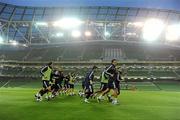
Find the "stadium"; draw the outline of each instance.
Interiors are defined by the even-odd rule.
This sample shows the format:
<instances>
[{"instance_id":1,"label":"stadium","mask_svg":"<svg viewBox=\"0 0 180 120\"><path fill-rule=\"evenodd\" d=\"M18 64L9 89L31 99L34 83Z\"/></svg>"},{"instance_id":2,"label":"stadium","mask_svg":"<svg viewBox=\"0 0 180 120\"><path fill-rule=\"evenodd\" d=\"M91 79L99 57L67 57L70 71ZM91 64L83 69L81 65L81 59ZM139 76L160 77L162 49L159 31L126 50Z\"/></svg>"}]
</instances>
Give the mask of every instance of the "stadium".
<instances>
[{"instance_id":1,"label":"stadium","mask_svg":"<svg viewBox=\"0 0 180 120\"><path fill-rule=\"evenodd\" d=\"M180 0L81 0L4 0L0 0L0 120L40 120L44 119L51 120L56 120L60 119L65 120L82 120L80 119L93 120L99 119L106 120L117 120L121 119L128 120L180 120L180 114L180 41ZM56 82L57 76L56 71L64 74L62 79L65 85L65 79L73 79L73 83L66 83L72 85L73 87L60 86L57 91L53 86ZM107 80L107 88L101 92L99 96L94 96L94 92L99 90L103 78ZM119 84L112 89L111 82L116 80L115 74L120 75ZM111 66L115 66L112 71L108 71ZM104 91L108 89L113 90L108 93ZM90 89L92 84L94 91L92 92ZM84 81L85 88L81 88ZM119 95L116 87L119 86ZM109 102L109 96L113 98ZM117 65L113 62L117 60ZM43 89L42 86L42 79L43 81ZM48 84L51 80L51 85Z\"/></svg>"}]
</instances>

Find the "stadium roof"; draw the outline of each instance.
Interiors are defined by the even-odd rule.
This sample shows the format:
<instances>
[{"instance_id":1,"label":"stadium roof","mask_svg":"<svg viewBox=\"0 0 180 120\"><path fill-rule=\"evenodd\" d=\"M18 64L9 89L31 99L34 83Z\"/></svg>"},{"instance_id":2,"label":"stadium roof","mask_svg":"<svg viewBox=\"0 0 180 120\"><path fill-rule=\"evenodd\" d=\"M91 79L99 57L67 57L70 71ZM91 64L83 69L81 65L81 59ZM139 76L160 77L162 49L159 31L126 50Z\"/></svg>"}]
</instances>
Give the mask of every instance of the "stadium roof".
<instances>
[{"instance_id":1,"label":"stadium roof","mask_svg":"<svg viewBox=\"0 0 180 120\"><path fill-rule=\"evenodd\" d=\"M0 0L0 37L3 37L4 41L12 42L12 44L16 45L16 41L20 43L30 44L33 43L49 43L66 42L70 42L80 40L80 41L97 40L108 40L131 41L139 41L142 36L142 25L147 19L151 18L155 18L159 19L165 23L166 25L177 24L180 22L180 0L113 0L72 0L74 1L66 0ZM55 22L69 16L72 17L76 17L83 21L84 23L80 28L81 33L87 30L91 31L92 36L88 38L84 35L77 39L72 37L71 32L74 31L69 31L63 30L57 26L52 26ZM163 41L165 36L159 38ZM69 24L72 23L62 24L65 26ZM2 38L0 38L0 43L2 42ZM76 34L80 34L76 31L75 32ZM61 33L64 32L65 34Z\"/></svg>"},{"instance_id":2,"label":"stadium roof","mask_svg":"<svg viewBox=\"0 0 180 120\"><path fill-rule=\"evenodd\" d=\"M4 3L16 5L21 6L46 7L51 7L68 6L110 6L127 7L133 7L150 8L163 9L176 10L180 10L180 0L0 0L0 2L4 2Z\"/></svg>"}]
</instances>

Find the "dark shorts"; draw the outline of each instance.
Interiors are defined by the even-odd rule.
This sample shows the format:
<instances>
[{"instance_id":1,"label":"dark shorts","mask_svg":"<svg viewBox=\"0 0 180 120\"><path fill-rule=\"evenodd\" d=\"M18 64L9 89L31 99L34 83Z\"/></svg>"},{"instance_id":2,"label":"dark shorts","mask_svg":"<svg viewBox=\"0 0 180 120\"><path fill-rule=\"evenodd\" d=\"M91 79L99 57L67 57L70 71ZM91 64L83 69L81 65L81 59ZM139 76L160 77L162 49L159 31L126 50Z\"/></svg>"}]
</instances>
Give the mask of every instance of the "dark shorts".
<instances>
[{"instance_id":1,"label":"dark shorts","mask_svg":"<svg viewBox=\"0 0 180 120\"><path fill-rule=\"evenodd\" d=\"M65 82L64 85L65 90L66 89L69 88L69 84Z\"/></svg>"},{"instance_id":2,"label":"dark shorts","mask_svg":"<svg viewBox=\"0 0 180 120\"><path fill-rule=\"evenodd\" d=\"M114 81L109 81L108 84L108 88L111 89L116 89L116 86Z\"/></svg>"},{"instance_id":3,"label":"dark shorts","mask_svg":"<svg viewBox=\"0 0 180 120\"><path fill-rule=\"evenodd\" d=\"M69 88L73 88L74 90L74 84L69 84Z\"/></svg>"},{"instance_id":4,"label":"dark shorts","mask_svg":"<svg viewBox=\"0 0 180 120\"><path fill-rule=\"evenodd\" d=\"M55 88L58 89L62 89L62 85L58 83L56 85L55 83Z\"/></svg>"},{"instance_id":5,"label":"dark shorts","mask_svg":"<svg viewBox=\"0 0 180 120\"><path fill-rule=\"evenodd\" d=\"M48 88L50 85L49 81L45 80L42 81L43 85L43 88Z\"/></svg>"},{"instance_id":6,"label":"dark shorts","mask_svg":"<svg viewBox=\"0 0 180 120\"><path fill-rule=\"evenodd\" d=\"M57 89L61 89L62 87L61 83L62 85L62 81L55 81L56 90Z\"/></svg>"},{"instance_id":7,"label":"dark shorts","mask_svg":"<svg viewBox=\"0 0 180 120\"><path fill-rule=\"evenodd\" d=\"M89 84L88 84L86 85L85 86L85 93L93 93L94 92L93 85Z\"/></svg>"},{"instance_id":8,"label":"dark shorts","mask_svg":"<svg viewBox=\"0 0 180 120\"><path fill-rule=\"evenodd\" d=\"M120 94L120 82L115 82L115 84L118 94Z\"/></svg>"},{"instance_id":9,"label":"dark shorts","mask_svg":"<svg viewBox=\"0 0 180 120\"><path fill-rule=\"evenodd\" d=\"M108 87L108 83L101 83L100 89L101 91L105 91Z\"/></svg>"},{"instance_id":10,"label":"dark shorts","mask_svg":"<svg viewBox=\"0 0 180 120\"><path fill-rule=\"evenodd\" d=\"M83 81L82 84L82 89L86 88L85 87L85 81Z\"/></svg>"}]
</instances>

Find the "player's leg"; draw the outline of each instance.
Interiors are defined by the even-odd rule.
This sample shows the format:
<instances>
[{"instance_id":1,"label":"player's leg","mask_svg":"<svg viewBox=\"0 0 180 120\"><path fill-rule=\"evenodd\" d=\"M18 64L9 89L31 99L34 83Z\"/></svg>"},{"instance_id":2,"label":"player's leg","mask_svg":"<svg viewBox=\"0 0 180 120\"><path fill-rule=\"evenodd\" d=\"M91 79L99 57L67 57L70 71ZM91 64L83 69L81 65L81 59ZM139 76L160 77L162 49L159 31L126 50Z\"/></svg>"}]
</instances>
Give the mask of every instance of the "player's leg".
<instances>
[{"instance_id":1,"label":"player's leg","mask_svg":"<svg viewBox=\"0 0 180 120\"><path fill-rule=\"evenodd\" d=\"M113 89L112 87L113 92L112 97L113 95L113 99L112 103L114 104L118 104L118 97L117 99L118 95L117 86L113 81Z\"/></svg>"},{"instance_id":2,"label":"player's leg","mask_svg":"<svg viewBox=\"0 0 180 120\"><path fill-rule=\"evenodd\" d=\"M72 84L72 95L75 95L74 88L74 84Z\"/></svg>"},{"instance_id":3,"label":"player's leg","mask_svg":"<svg viewBox=\"0 0 180 120\"><path fill-rule=\"evenodd\" d=\"M56 96L59 95L60 91L61 91L62 87L60 83L58 83L56 89Z\"/></svg>"},{"instance_id":4,"label":"player's leg","mask_svg":"<svg viewBox=\"0 0 180 120\"><path fill-rule=\"evenodd\" d=\"M82 85L82 90L79 90L79 93L78 93L80 97L83 97L85 94L84 90L85 92L85 84L83 80Z\"/></svg>"},{"instance_id":5,"label":"player's leg","mask_svg":"<svg viewBox=\"0 0 180 120\"><path fill-rule=\"evenodd\" d=\"M72 95L72 84L69 84L69 88L68 92L71 97Z\"/></svg>"},{"instance_id":6,"label":"player's leg","mask_svg":"<svg viewBox=\"0 0 180 120\"><path fill-rule=\"evenodd\" d=\"M56 88L56 84L53 84L51 87L51 88L52 95L56 95L55 94L56 90L55 92Z\"/></svg>"},{"instance_id":7,"label":"player's leg","mask_svg":"<svg viewBox=\"0 0 180 120\"><path fill-rule=\"evenodd\" d=\"M47 90L46 95L46 97L44 97L48 100L50 100L52 96L51 92L53 91L50 91L54 88L52 86L55 84L50 84L48 80L47 82L47 86L49 86L45 89L47 89L46 92Z\"/></svg>"},{"instance_id":8,"label":"player's leg","mask_svg":"<svg viewBox=\"0 0 180 120\"><path fill-rule=\"evenodd\" d=\"M117 83L116 87L117 99L119 97L120 93L120 83ZM120 102L118 101L117 101L118 103Z\"/></svg>"},{"instance_id":9,"label":"player's leg","mask_svg":"<svg viewBox=\"0 0 180 120\"><path fill-rule=\"evenodd\" d=\"M102 91L106 90L104 89L104 85L105 84L101 83L100 88L98 91L94 92L93 97L97 97L101 92L102 94Z\"/></svg>"},{"instance_id":10,"label":"player's leg","mask_svg":"<svg viewBox=\"0 0 180 120\"><path fill-rule=\"evenodd\" d=\"M68 95L69 95L70 89L70 87L68 83L66 85L66 89L65 94Z\"/></svg>"},{"instance_id":11,"label":"player's leg","mask_svg":"<svg viewBox=\"0 0 180 120\"><path fill-rule=\"evenodd\" d=\"M92 86L90 85L86 85L85 88L85 98L84 102L89 103L89 100L88 102L90 95L91 97L92 91Z\"/></svg>"},{"instance_id":12,"label":"player's leg","mask_svg":"<svg viewBox=\"0 0 180 120\"><path fill-rule=\"evenodd\" d=\"M98 97L97 98L98 103L99 102L104 99L104 96L109 93L112 87L112 81L109 81L106 85L105 87L104 85L104 89L103 87L104 91L102 91L101 95Z\"/></svg>"},{"instance_id":13,"label":"player's leg","mask_svg":"<svg viewBox=\"0 0 180 120\"><path fill-rule=\"evenodd\" d=\"M97 96L97 101L99 102L104 99L104 95L110 92L110 89L108 88L102 92L98 98Z\"/></svg>"},{"instance_id":14,"label":"player's leg","mask_svg":"<svg viewBox=\"0 0 180 120\"><path fill-rule=\"evenodd\" d=\"M66 89L66 84L64 82L63 89L63 94L65 94L67 87Z\"/></svg>"},{"instance_id":15,"label":"player's leg","mask_svg":"<svg viewBox=\"0 0 180 120\"><path fill-rule=\"evenodd\" d=\"M42 82L43 87L35 96L37 101L42 101L42 96L46 93L48 92L48 88L47 90L48 86L48 82L44 80Z\"/></svg>"}]
</instances>

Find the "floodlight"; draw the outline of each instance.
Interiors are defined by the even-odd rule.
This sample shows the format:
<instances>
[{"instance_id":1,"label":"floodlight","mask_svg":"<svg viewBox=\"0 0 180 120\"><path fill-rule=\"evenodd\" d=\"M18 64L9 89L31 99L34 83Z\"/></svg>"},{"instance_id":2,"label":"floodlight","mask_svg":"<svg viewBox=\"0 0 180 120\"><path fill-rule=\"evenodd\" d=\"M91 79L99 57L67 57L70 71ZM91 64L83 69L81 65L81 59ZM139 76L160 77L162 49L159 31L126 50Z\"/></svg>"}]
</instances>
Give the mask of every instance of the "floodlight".
<instances>
[{"instance_id":1,"label":"floodlight","mask_svg":"<svg viewBox=\"0 0 180 120\"><path fill-rule=\"evenodd\" d=\"M166 40L171 41L175 41L179 39L180 37L180 24L176 24L178 25L171 25L167 27L166 33L165 38L166 36Z\"/></svg>"},{"instance_id":2,"label":"floodlight","mask_svg":"<svg viewBox=\"0 0 180 120\"><path fill-rule=\"evenodd\" d=\"M130 22L126 25L130 26L141 27L143 27L143 22Z\"/></svg>"},{"instance_id":3,"label":"floodlight","mask_svg":"<svg viewBox=\"0 0 180 120\"><path fill-rule=\"evenodd\" d=\"M85 33L85 37L86 35L88 37L92 35L93 34L89 31L85 31L84 35Z\"/></svg>"},{"instance_id":4,"label":"floodlight","mask_svg":"<svg viewBox=\"0 0 180 120\"><path fill-rule=\"evenodd\" d=\"M68 29L75 28L79 26L84 22L76 18L64 18L60 20L53 23L53 26L56 27L60 27L64 29Z\"/></svg>"},{"instance_id":5,"label":"floodlight","mask_svg":"<svg viewBox=\"0 0 180 120\"><path fill-rule=\"evenodd\" d=\"M28 47L28 45L26 44L22 44L23 47Z\"/></svg>"},{"instance_id":6,"label":"floodlight","mask_svg":"<svg viewBox=\"0 0 180 120\"><path fill-rule=\"evenodd\" d=\"M147 20L144 24L143 31L143 38L148 41L153 41L157 40L160 35L162 32L165 26L163 22L161 20L157 19L151 19Z\"/></svg>"},{"instance_id":7,"label":"floodlight","mask_svg":"<svg viewBox=\"0 0 180 120\"><path fill-rule=\"evenodd\" d=\"M106 36L110 36L110 33L107 31L105 31L104 34Z\"/></svg>"},{"instance_id":8,"label":"floodlight","mask_svg":"<svg viewBox=\"0 0 180 120\"><path fill-rule=\"evenodd\" d=\"M60 33L56 33L56 37L63 37L65 35L63 33L59 32Z\"/></svg>"},{"instance_id":9,"label":"floodlight","mask_svg":"<svg viewBox=\"0 0 180 120\"><path fill-rule=\"evenodd\" d=\"M136 36L138 34L134 33L126 33L126 35L131 36Z\"/></svg>"},{"instance_id":10,"label":"floodlight","mask_svg":"<svg viewBox=\"0 0 180 120\"><path fill-rule=\"evenodd\" d=\"M10 43L15 46L19 44L16 42L12 42L14 43Z\"/></svg>"},{"instance_id":11,"label":"floodlight","mask_svg":"<svg viewBox=\"0 0 180 120\"><path fill-rule=\"evenodd\" d=\"M35 25L40 26L48 26L48 23L44 22L36 22Z\"/></svg>"},{"instance_id":12,"label":"floodlight","mask_svg":"<svg viewBox=\"0 0 180 120\"><path fill-rule=\"evenodd\" d=\"M0 44L3 44L4 42L3 38L0 36Z\"/></svg>"},{"instance_id":13,"label":"floodlight","mask_svg":"<svg viewBox=\"0 0 180 120\"><path fill-rule=\"evenodd\" d=\"M14 40L9 40L9 43L12 45L17 46L18 44L18 42Z\"/></svg>"},{"instance_id":14,"label":"floodlight","mask_svg":"<svg viewBox=\"0 0 180 120\"><path fill-rule=\"evenodd\" d=\"M141 22L134 22L133 25L137 27L142 27L143 25L143 23Z\"/></svg>"},{"instance_id":15,"label":"floodlight","mask_svg":"<svg viewBox=\"0 0 180 120\"><path fill-rule=\"evenodd\" d=\"M76 38L81 36L81 32L77 30L73 30L75 31L72 31L72 37L75 37Z\"/></svg>"}]
</instances>

